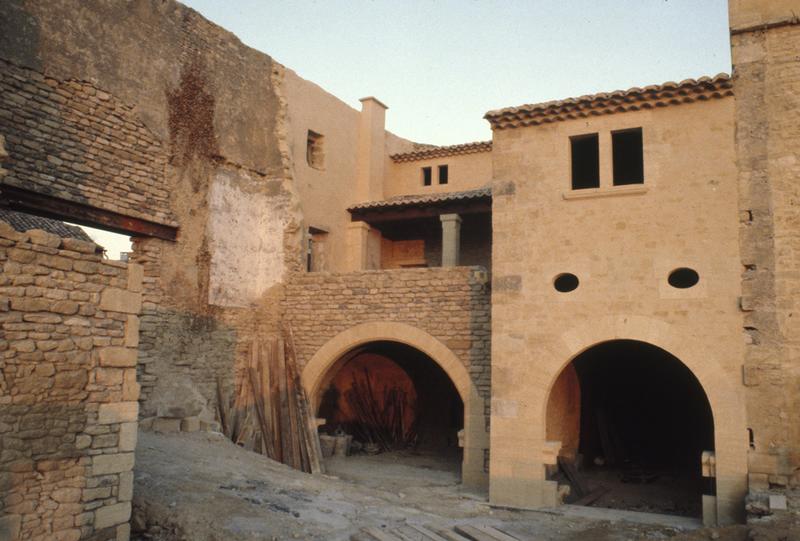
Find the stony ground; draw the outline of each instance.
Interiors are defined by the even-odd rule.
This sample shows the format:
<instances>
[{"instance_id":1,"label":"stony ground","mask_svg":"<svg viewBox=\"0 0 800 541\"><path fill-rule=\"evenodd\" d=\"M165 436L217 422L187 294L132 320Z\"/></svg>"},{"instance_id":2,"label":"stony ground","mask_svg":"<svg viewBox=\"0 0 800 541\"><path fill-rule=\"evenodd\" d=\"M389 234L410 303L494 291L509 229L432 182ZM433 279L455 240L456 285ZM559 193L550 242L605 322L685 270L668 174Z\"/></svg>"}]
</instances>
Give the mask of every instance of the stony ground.
<instances>
[{"instance_id":1,"label":"stony ground","mask_svg":"<svg viewBox=\"0 0 800 541\"><path fill-rule=\"evenodd\" d=\"M261 456L240 449L218 435L205 433L172 435L141 433L137 453L133 524L136 540L222 541L299 539L337 541L346 540L362 527L391 527L407 523L450 527L462 523L486 524L498 526L524 540L606 541L671 539L685 541L708 539L752 539L760 541L800 541L800 522L795 514L787 516L796 522L769 519L760 530L745 526L726 529L683 531L674 526L640 524L621 519L621 515L603 516L603 510L592 510L599 518L489 508L483 495L466 492L458 486L457 473L428 457L393 456L347 459L329 462L331 475L315 476L301 474Z\"/></svg>"}]
</instances>

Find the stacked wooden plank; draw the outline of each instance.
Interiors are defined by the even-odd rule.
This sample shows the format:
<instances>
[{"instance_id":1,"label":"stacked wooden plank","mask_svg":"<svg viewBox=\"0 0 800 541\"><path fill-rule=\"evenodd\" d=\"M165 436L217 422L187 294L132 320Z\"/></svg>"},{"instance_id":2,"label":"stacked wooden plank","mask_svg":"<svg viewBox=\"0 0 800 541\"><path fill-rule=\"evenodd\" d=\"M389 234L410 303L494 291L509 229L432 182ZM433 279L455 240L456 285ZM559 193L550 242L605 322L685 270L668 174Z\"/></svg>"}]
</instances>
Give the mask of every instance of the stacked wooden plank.
<instances>
[{"instance_id":1,"label":"stacked wooden plank","mask_svg":"<svg viewBox=\"0 0 800 541\"><path fill-rule=\"evenodd\" d=\"M292 331L288 328L283 338L263 341L254 341L251 345L244 380L233 397L225 398L221 385L218 381L219 416L223 431L236 444L308 473L322 473L323 467L316 422L304 389L301 385Z\"/></svg>"}]
</instances>

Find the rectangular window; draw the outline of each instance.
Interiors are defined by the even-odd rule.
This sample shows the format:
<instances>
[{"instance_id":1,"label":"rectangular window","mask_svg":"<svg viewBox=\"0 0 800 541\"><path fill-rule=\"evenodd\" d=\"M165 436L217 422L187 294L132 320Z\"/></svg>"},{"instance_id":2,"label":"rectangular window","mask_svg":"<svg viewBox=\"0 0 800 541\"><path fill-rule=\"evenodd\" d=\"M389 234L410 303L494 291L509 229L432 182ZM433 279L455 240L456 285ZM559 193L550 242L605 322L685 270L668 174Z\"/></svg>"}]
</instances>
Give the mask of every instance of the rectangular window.
<instances>
[{"instance_id":1,"label":"rectangular window","mask_svg":"<svg viewBox=\"0 0 800 541\"><path fill-rule=\"evenodd\" d=\"M612 132L613 176L613 185L641 184L644 180L643 161L643 140L641 127L634 129Z\"/></svg>"},{"instance_id":2,"label":"rectangular window","mask_svg":"<svg viewBox=\"0 0 800 541\"><path fill-rule=\"evenodd\" d=\"M438 168L438 181L440 185L448 184L448 165L439 165Z\"/></svg>"},{"instance_id":3,"label":"rectangular window","mask_svg":"<svg viewBox=\"0 0 800 541\"><path fill-rule=\"evenodd\" d=\"M575 190L593 188L599 188L599 142L598 133L570 137L571 151L572 189Z\"/></svg>"},{"instance_id":4,"label":"rectangular window","mask_svg":"<svg viewBox=\"0 0 800 541\"><path fill-rule=\"evenodd\" d=\"M432 184L432 168L430 167L423 167L422 170L422 175L423 185L426 186L431 186Z\"/></svg>"},{"instance_id":5,"label":"rectangular window","mask_svg":"<svg viewBox=\"0 0 800 541\"><path fill-rule=\"evenodd\" d=\"M322 169L324 166L324 148L323 146L324 136L308 129L307 142L307 162L310 167L317 169Z\"/></svg>"}]
</instances>

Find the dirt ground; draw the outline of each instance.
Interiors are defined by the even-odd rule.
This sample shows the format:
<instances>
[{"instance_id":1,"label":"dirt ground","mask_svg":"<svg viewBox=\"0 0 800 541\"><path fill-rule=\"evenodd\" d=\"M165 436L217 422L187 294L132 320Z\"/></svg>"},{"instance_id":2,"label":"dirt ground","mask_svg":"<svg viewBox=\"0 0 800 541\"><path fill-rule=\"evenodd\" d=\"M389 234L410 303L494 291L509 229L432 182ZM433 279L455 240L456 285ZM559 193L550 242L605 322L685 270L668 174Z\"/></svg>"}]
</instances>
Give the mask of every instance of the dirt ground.
<instances>
[{"instance_id":1,"label":"dirt ground","mask_svg":"<svg viewBox=\"0 0 800 541\"><path fill-rule=\"evenodd\" d=\"M458 482L458 466L453 460L409 453L389 453L372 457L360 456L328 460L328 475L309 476L235 446L220 435L208 433L165 435L140 433L136 456L133 528L135 541L191 541L286 540L294 539L344 541L363 527L394 527L409 523L450 528L459 523L494 525L523 540L608 541L673 539L677 541L698 541L702 539L753 539L759 541L799 541L800 521L785 523L785 536L754 536L753 527L741 526L729 529L681 531L682 524L663 525L634 523L620 515L603 515L603 510L584 508L600 514L598 518L573 515L568 508L561 513L493 509L486 504L485 495L463 491ZM773 520L761 530L772 532L779 530Z\"/></svg>"}]
</instances>

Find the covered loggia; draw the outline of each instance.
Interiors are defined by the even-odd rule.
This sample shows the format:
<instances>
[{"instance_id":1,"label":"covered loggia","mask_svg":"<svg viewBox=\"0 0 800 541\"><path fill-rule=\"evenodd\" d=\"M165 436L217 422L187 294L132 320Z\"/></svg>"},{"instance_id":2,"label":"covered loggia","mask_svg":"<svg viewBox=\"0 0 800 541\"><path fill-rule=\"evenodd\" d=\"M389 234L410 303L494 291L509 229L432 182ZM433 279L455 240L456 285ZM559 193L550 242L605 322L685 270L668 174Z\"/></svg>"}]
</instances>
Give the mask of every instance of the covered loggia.
<instances>
[{"instance_id":1,"label":"covered loggia","mask_svg":"<svg viewBox=\"0 0 800 541\"><path fill-rule=\"evenodd\" d=\"M423 468L444 470L459 474L462 454L458 444L458 432L464 427L464 406L456 388L445 371L426 354L411 346L391 341L375 341L358 346L341 356L329 369L317 398L318 418L322 421L321 434L350 434L353 440L350 455L362 465L365 460L386 465L387 460L394 464L404 463L409 466L424 464Z\"/></svg>"},{"instance_id":2,"label":"covered loggia","mask_svg":"<svg viewBox=\"0 0 800 541\"><path fill-rule=\"evenodd\" d=\"M704 451L714 451L714 424L708 399L698 380L681 361L664 350L647 343L629 340L615 340L596 345L578 355L560 374L551 391L547 408L547 440L561 442L558 467L550 467L549 477L570 488L565 502L604 507L700 517L702 513L702 494L713 494L713 482L701 476L701 457Z\"/></svg>"}]
</instances>

